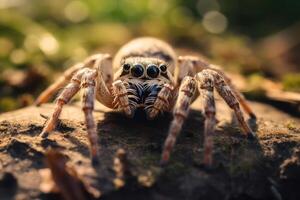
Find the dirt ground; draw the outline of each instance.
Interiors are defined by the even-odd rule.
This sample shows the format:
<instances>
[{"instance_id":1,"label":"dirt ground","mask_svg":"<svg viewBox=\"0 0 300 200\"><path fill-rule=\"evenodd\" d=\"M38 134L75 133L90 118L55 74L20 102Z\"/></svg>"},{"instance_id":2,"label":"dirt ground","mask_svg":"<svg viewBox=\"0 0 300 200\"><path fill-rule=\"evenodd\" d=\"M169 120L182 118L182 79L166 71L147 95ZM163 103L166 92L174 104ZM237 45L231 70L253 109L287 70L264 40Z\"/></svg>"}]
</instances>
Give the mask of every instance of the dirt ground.
<instances>
[{"instance_id":1,"label":"dirt ground","mask_svg":"<svg viewBox=\"0 0 300 200\"><path fill-rule=\"evenodd\" d=\"M257 134L257 140L248 140L244 138L230 110L221 101L217 99L217 116L219 121L214 138L214 163L211 169L204 168L201 164L203 156L203 125L204 119L201 113L201 103L197 100L193 105L189 117L184 126L172 156L170 164L164 169L159 167L161 148L165 138L171 118L170 114L153 121L147 121L142 114L132 119L127 119L123 114L112 111L99 105L94 113L97 122L101 148L100 163L95 169L91 165L82 113L79 104L66 105L62 113L60 126L46 140L38 137L46 120L39 114L50 116L54 104L46 104L40 107L29 107L0 115L0 199L60 199L59 195L40 192L41 177L39 170L45 168L44 154L47 149L52 147L60 150L77 169L85 169L86 173L82 175L91 178L95 187L101 192L101 199L147 199L225 199L229 200L242 199L300 199L300 193L299 189L300 181L300 119L291 116L268 105L252 102L251 104L258 117L257 123L248 121ZM113 183L115 173L112 168L114 155L119 147L126 150L130 164L130 170L136 180L135 184L128 181L122 189L116 189Z\"/></svg>"}]
</instances>

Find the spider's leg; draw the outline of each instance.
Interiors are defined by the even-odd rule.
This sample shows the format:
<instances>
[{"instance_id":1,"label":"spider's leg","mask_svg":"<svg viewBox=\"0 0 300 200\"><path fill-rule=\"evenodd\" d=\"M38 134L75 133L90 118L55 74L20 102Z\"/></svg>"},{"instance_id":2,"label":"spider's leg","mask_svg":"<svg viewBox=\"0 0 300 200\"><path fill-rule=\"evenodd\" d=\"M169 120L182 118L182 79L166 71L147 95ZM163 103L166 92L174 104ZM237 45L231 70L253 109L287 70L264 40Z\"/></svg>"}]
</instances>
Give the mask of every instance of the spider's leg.
<instances>
[{"instance_id":1,"label":"spider's leg","mask_svg":"<svg viewBox=\"0 0 300 200\"><path fill-rule=\"evenodd\" d=\"M93 116L94 105L95 93L95 80L97 72L93 70L89 70L83 75L81 83L82 93L82 109L84 113L85 118L85 122L87 129L88 137L90 144L90 150L93 164L96 164L98 160L97 161L98 153L98 140L97 129Z\"/></svg>"},{"instance_id":2,"label":"spider's leg","mask_svg":"<svg viewBox=\"0 0 300 200\"><path fill-rule=\"evenodd\" d=\"M174 116L173 120L171 123L168 134L166 141L165 139L164 147L161 160L161 165L165 165L168 161L170 156L170 154L176 141L176 139L189 112L189 107L194 95L195 95L196 87L196 83L194 79L194 78L187 76L182 81L179 90L178 98L177 98L173 112L173 116Z\"/></svg>"},{"instance_id":3,"label":"spider's leg","mask_svg":"<svg viewBox=\"0 0 300 200\"><path fill-rule=\"evenodd\" d=\"M63 76L62 76L39 95L35 102L35 105L39 106L44 103L48 101L59 89L64 87L70 80L77 71L85 67L84 66L82 63L78 63L70 68L64 72Z\"/></svg>"},{"instance_id":4,"label":"spider's leg","mask_svg":"<svg viewBox=\"0 0 300 200\"><path fill-rule=\"evenodd\" d=\"M76 73L71 80L71 81L66 87L58 98L54 111L51 117L44 128L40 136L45 137L54 129L56 125L61 112L64 105L69 102L74 95L81 89L83 90L82 97L82 109L84 113L88 136L89 140L92 159L93 163L97 162L98 148L98 137L95 123L93 117L92 112L94 108L95 88L95 80L97 75L97 71L93 69L84 68Z\"/></svg>"},{"instance_id":5,"label":"spider's leg","mask_svg":"<svg viewBox=\"0 0 300 200\"><path fill-rule=\"evenodd\" d=\"M160 111L168 109L170 105L169 104L169 100L173 90L174 89L172 85L165 83L162 88L158 93L154 103L151 107L147 112L147 116L151 119L155 118Z\"/></svg>"},{"instance_id":6,"label":"spider's leg","mask_svg":"<svg viewBox=\"0 0 300 200\"><path fill-rule=\"evenodd\" d=\"M210 69L219 73L225 80L228 85L229 86L236 97L245 111L252 119L256 119L256 116L244 97L236 88L229 77L222 71L221 67L211 64L204 59L197 56L180 56L178 59L180 69L178 70L179 72L177 78L177 82L181 83L180 82L180 80L187 75L193 76L197 73L201 72L201 71L206 69Z\"/></svg>"},{"instance_id":7,"label":"spider's leg","mask_svg":"<svg viewBox=\"0 0 300 200\"><path fill-rule=\"evenodd\" d=\"M233 89L232 90L240 103L244 110L250 117L252 119L256 119L256 115L255 114L252 110L248 103L243 94L236 89L235 86L231 85L229 86Z\"/></svg>"},{"instance_id":8,"label":"spider's leg","mask_svg":"<svg viewBox=\"0 0 300 200\"><path fill-rule=\"evenodd\" d=\"M198 89L200 93L200 97L202 98L205 117L204 132L204 164L208 166L212 165L212 158L213 140L212 136L214 132L216 122L215 115L216 111L215 107L214 92L214 86L213 88L214 81L212 76L210 75L204 76L204 74L200 73L199 73L198 77L196 80L198 84Z\"/></svg>"},{"instance_id":9,"label":"spider's leg","mask_svg":"<svg viewBox=\"0 0 300 200\"><path fill-rule=\"evenodd\" d=\"M94 63L98 60L101 60L110 59L110 56L107 54L96 54L87 58L84 62L76 64L65 71L63 75L56 81L52 84L39 95L34 104L38 106L48 101L56 92L62 88L70 81L74 74L75 74L81 69L86 68L90 68L94 67ZM106 83L110 81L111 81L112 76L112 72L109 70L105 70L106 74L104 77Z\"/></svg>"},{"instance_id":10,"label":"spider's leg","mask_svg":"<svg viewBox=\"0 0 300 200\"><path fill-rule=\"evenodd\" d=\"M69 102L74 95L79 91L81 82L82 75L89 69L85 68L76 73L73 77L68 85L64 88L62 92L57 99L55 108L53 113L49 120L46 124L40 136L45 137L47 137L48 133L52 131L55 127L57 123L59 117L62 110L63 106L64 105Z\"/></svg>"},{"instance_id":11,"label":"spider's leg","mask_svg":"<svg viewBox=\"0 0 300 200\"><path fill-rule=\"evenodd\" d=\"M129 101L128 93L126 88L124 84L121 80L116 80L118 81L113 82L112 87L113 85L113 95L115 99L114 100L113 105L122 109L127 116L132 117L133 117L134 113L134 108L131 108Z\"/></svg>"},{"instance_id":12,"label":"spider's leg","mask_svg":"<svg viewBox=\"0 0 300 200\"><path fill-rule=\"evenodd\" d=\"M218 72L208 69L202 71L196 75L196 79L199 78L200 73L204 76L209 76L209 75L213 76L214 82L214 86L217 90L220 95L225 101L231 109L233 109L235 113L241 127L242 127L243 131L247 136L248 137L255 137L255 135L250 128L247 123L246 123L241 110L240 107L239 102L237 98L231 88L226 82L224 78Z\"/></svg>"},{"instance_id":13,"label":"spider's leg","mask_svg":"<svg viewBox=\"0 0 300 200\"><path fill-rule=\"evenodd\" d=\"M242 93L239 91L238 90L232 82L230 78L222 71L219 69L217 68L220 68L214 65L209 65L210 69L211 69L217 72L224 78L226 82L230 87L232 90L232 91L240 103L245 112L253 119L256 119L256 115L255 114L247 102L247 101Z\"/></svg>"}]
</instances>

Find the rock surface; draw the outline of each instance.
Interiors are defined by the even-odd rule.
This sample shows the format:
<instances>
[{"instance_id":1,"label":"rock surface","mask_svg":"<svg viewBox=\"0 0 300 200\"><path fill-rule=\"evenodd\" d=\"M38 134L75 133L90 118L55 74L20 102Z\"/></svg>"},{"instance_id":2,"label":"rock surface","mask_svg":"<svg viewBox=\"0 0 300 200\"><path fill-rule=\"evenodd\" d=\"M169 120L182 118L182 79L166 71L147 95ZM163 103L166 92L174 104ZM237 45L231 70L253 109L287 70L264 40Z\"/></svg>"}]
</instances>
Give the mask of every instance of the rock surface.
<instances>
[{"instance_id":1,"label":"rock surface","mask_svg":"<svg viewBox=\"0 0 300 200\"><path fill-rule=\"evenodd\" d=\"M213 168L209 169L203 168L201 164L203 153L203 125L204 119L201 113L201 103L198 99L193 105L189 116L178 139L170 163L166 168L162 169L158 165L162 147L171 118L170 114L153 121L147 121L141 113L133 119L127 119L123 114L112 111L99 105L94 113L98 128L101 148L101 161L98 167L93 168L89 159L88 143L83 122L83 115L78 104L65 106L61 118L60 126L45 140L38 137L46 120L39 115L51 116L54 104L46 104L40 107L30 107L0 115L0 199L56 199L61 197L51 194L47 194L40 191L41 176L39 170L45 168L44 153L49 148L59 149L68 159L71 164L79 169L85 169L83 175L93 179L95 187L101 192L101 199L156 199L289 199L300 199L299 185L300 181L300 120L267 105L252 102L251 104L258 117L257 123L249 122L257 134L257 140L250 141L243 137L230 110L221 100L217 100L217 117L219 121L214 137L214 161ZM120 147L126 150L130 164L130 171L137 180L135 184L126 183L122 189L115 189L113 182L115 175L112 167L114 155Z\"/></svg>"}]
</instances>

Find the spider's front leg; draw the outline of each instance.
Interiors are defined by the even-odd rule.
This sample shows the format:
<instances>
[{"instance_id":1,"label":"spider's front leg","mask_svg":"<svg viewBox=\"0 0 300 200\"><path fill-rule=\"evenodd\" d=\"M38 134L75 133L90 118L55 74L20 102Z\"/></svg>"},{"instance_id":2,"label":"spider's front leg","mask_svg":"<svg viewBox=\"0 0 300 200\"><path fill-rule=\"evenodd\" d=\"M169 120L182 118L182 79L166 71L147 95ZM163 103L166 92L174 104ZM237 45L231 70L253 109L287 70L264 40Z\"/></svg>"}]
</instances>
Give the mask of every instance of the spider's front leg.
<instances>
[{"instance_id":1,"label":"spider's front leg","mask_svg":"<svg viewBox=\"0 0 300 200\"><path fill-rule=\"evenodd\" d=\"M108 54L96 54L89 57L82 62L76 64L65 71L61 77L60 77L52 84L39 95L35 102L35 105L39 106L44 103L48 101L58 90L62 88L70 82L73 76L80 70L84 68L93 68L98 65L103 63L100 62L110 61L111 63L111 56ZM101 72L103 71L104 72L102 76L104 83L107 85L111 84L112 78L112 70L111 64L104 63L101 67ZM95 63L98 62L97 64Z\"/></svg>"},{"instance_id":2,"label":"spider's front leg","mask_svg":"<svg viewBox=\"0 0 300 200\"><path fill-rule=\"evenodd\" d=\"M209 75L205 76L205 75L200 73L197 79L196 80L198 84L198 88L202 102L204 110L205 119L204 128L204 159L203 163L208 166L212 165L212 160L213 140L212 135L213 135L215 128L216 120L215 116L216 110L215 106L214 93L214 81L213 76Z\"/></svg>"},{"instance_id":3,"label":"spider's front leg","mask_svg":"<svg viewBox=\"0 0 300 200\"><path fill-rule=\"evenodd\" d=\"M249 126L246 122L244 118L243 114L240 108L240 104L237 97L236 97L234 92L232 89L225 80L222 75L215 71L210 69L207 69L200 72L196 75L196 80L201 80L202 78L201 77L213 76L214 86L220 95L225 101L228 105L235 113L236 116L243 131L248 138L255 138L255 133L251 130Z\"/></svg>"},{"instance_id":4,"label":"spider's front leg","mask_svg":"<svg viewBox=\"0 0 300 200\"><path fill-rule=\"evenodd\" d=\"M256 119L256 115L255 114L249 105L247 101L241 92L237 90L235 86L232 82L230 78L221 70L221 67L208 63L207 61L199 57L195 56L180 56L178 59L179 64L180 68L178 77L178 81L179 83L181 79L187 75L193 76L197 73L202 71L203 70L208 69L212 70L216 72L221 76L222 76L226 83L230 88L245 111L252 119Z\"/></svg>"},{"instance_id":5,"label":"spider's front leg","mask_svg":"<svg viewBox=\"0 0 300 200\"><path fill-rule=\"evenodd\" d=\"M71 99L80 89L81 79L83 75L87 69L83 69L75 74L68 85L66 86L62 92L58 97L56 101L56 105L53 113L51 117L47 122L40 136L45 138L46 137L47 137L50 132L56 127L57 122L62 110L63 106L68 103Z\"/></svg>"},{"instance_id":6,"label":"spider's front leg","mask_svg":"<svg viewBox=\"0 0 300 200\"><path fill-rule=\"evenodd\" d=\"M212 135L214 131L215 123L215 106L213 94L213 88L215 87L220 95L225 101L228 105L235 113L241 127L244 132L248 138L254 138L255 134L250 128L246 122L243 116L242 112L240 108L238 99L235 95L235 93L225 80L222 75L215 71L210 69L207 69L200 72L195 76L198 86L200 93L204 100L205 118L206 116L205 123L205 127L204 134L205 132L204 147L204 164L208 166L212 164L212 150L213 146Z\"/></svg>"},{"instance_id":7,"label":"spider's front leg","mask_svg":"<svg viewBox=\"0 0 300 200\"><path fill-rule=\"evenodd\" d=\"M197 74L194 78L188 76L184 78L179 89L179 94L175 105L174 112L174 118L171 124L169 131L168 136L165 142L162 156L161 163L163 165L167 163L169 159L171 151L176 141L178 134L181 130L182 125L184 121L188 114L190 104L195 94L196 88L195 90L197 84L201 96L203 100L205 118L204 135L205 133L204 144L204 164L208 166L212 165L212 150L213 146L212 135L214 132L216 122L215 115L215 104L213 92L214 86L218 92L228 105L233 109L242 128L244 133L249 137L253 138L255 135L251 130L248 125L245 121L239 105L239 103L232 90L221 75L217 72L213 70L209 69L205 69Z\"/></svg>"},{"instance_id":8,"label":"spider's front leg","mask_svg":"<svg viewBox=\"0 0 300 200\"><path fill-rule=\"evenodd\" d=\"M213 70L223 77L225 81L231 89L234 94L244 110L250 117L252 119L256 119L256 115L255 114L249 105L243 94L240 92L232 82L232 80L221 70L219 66L214 65L210 64L209 67L209 68Z\"/></svg>"},{"instance_id":9,"label":"spider's front leg","mask_svg":"<svg viewBox=\"0 0 300 200\"><path fill-rule=\"evenodd\" d=\"M173 116L174 116L173 120L171 123L168 134L167 139L165 140L161 161L161 165L165 165L168 161L170 156L170 154L175 144L178 135L181 130L183 124L188 115L191 102L195 94L197 88L196 87L196 83L194 79L194 78L187 76L182 80L181 85L179 89L179 93L177 98L173 112Z\"/></svg>"},{"instance_id":10,"label":"spider's front leg","mask_svg":"<svg viewBox=\"0 0 300 200\"><path fill-rule=\"evenodd\" d=\"M84 113L86 126L87 126L87 131L90 144L91 154L93 162L94 164L97 160L98 148L98 138L97 134L96 127L93 117L92 112L94 108L94 102L95 94L94 96L95 86L95 80L97 75L97 71L95 70L84 68L76 73L71 80L71 81L66 87L58 98L56 104L54 111L51 117L44 128L40 136L45 138L56 126L63 107L67 103L68 103L75 94L82 88L82 109Z\"/></svg>"},{"instance_id":11,"label":"spider's front leg","mask_svg":"<svg viewBox=\"0 0 300 200\"><path fill-rule=\"evenodd\" d=\"M95 89L95 84L96 86L95 80L97 73L96 71L88 71L82 78L81 86L82 90L82 109L84 113L85 118L85 122L87 129L88 137L90 144L90 150L93 164L96 164L98 161L97 156L98 158L98 143L97 126L95 125L95 121L93 115L94 106L95 94L94 95Z\"/></svg>"},{"instance_id":12,"label":"spider's front leg","mask_svg":"<svg viewBox=\"0 0 300 200\"><path fill-rule=\"evenodd\" d=\"M59 77L59 79L52 84L45 90L39 95L34 104L37 106L39 106L44 103L48 101L58 90L66 85L79 70L84 68L84 64L83 63L79 63L75 65L74 65L64 72L63 76Z\"/></svg>"},{"instance_id":13,"label":"spider's front leg","mask_svg":"<svg viewBox=\"0 0 300 200\"><path fill-rule=\"evenodd\" d=\"M74 95L82 88L82 109L84 113L85 119L85 123L87 127L88 138L89 138L91 154L93 163L97 162L98 146L98 137L96 127L92 113L94 108L95 91L97 91L98 98L100 102L109 107L112 107L112 103L113 99L112 95L107 87L106 82L107 79L103 76L111 74L106 69L112 66L105 61L111 61L110 57L105 54L97 54L96 56L92 56L86 63L87 64L91 61L94 66L92 68L94 69L86 68L81 69L75 73L72 77L69 84L65 87L60 95L57 99L56 105L53 113L51 117L45 126L40 136L45 137L55 128L59 117L61 112L64 105L69 102Z\"/></svg>"}]
</instances>

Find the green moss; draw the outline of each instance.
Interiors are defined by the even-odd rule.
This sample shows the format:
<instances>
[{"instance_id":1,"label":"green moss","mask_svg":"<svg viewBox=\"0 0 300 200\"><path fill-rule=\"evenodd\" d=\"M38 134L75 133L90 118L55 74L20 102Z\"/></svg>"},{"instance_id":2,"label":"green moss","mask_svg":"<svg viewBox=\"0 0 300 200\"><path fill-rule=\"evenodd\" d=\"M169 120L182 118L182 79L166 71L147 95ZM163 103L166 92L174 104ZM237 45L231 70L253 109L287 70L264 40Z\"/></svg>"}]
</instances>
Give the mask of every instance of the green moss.
<instances>
[{"instance_id":1,"label":"green moss","mask_svg":"<svg viewBox=\"0 0 300 200\"><path fill-rule=\"evenodd\" d=\"M229 165L229 172L231 175L232 176L238 176L247 177L251 174L253 170L256 170L259 165L260 165L262 157L259 155L258 156L257 150L252 149L248 149L251 147L244 143L239 148L235 154L236 156Z\"/></svg>"},{"instance_id":2,"label":"green moss","mask_svg":"<svg viewBox=\"0 0 300 200\"><path fill-rule=\"evenodd\" d=\"M179 175L181 175L187 172L189 168L181 162L170 162L166 168L164 176L165 175L167 177L171 178L171 179L178 176Z\"/></svg>"},{"instance_id":3,"label":"green moss","mask_svg":"<svg viewBox=\"0 0 300 200\"><path fill-rule=\"evenodd\" d=\"M255 73L248 77L247 82L248 83L250 88L253 89L261 88L261 84L263 83L264 79L263 75L259 73Z\"/></svg>"},{"instance_id":4,"label":"green moss","mask_svg":"<svg viewBox=\"0 0 300 200\"><path fill-rule=\"evenodd\" d=\"M19 107L19 106L16 100L12 98L6 97L2 98L0 100L0 109L1 113L2 111L4 112L8 111L13 110Z\"/></svg>"},{"instance_id":5,"label":"green moss","mask_svg":"<svg viewBox=\"0 0 300 200\"><path fill-rule=\"evenodd\" d=\"M285 90L300 92L300 73L296 73L298 74L288 74L283 77L283 86Z\"/></svg>"},{"instance_id":6,"label":"green moss","mask_svg":"<svg viewBox=\"0 0 300 200\"><path fill-rule=\"evenodd\" d=\"M248 159L244 159L246 160L242 160L238 163L232 163L230 166L229 170L231 175L234 176L247 176L249 173L253 168L253 161Z\"/></svg>"},{"instance_id":7,"label":"green moss","mask_svg":"<svg viewBox=\"0 0 300 200\"><path fill-rule=\"evenodd\" d=\"M285 122L287 123L285 124L288 129L291 130L296 130L297 129L296 125L294 121L287 121L289 122Z\"/></svg>"},{"instance_id":8,"label":"green moss","mask_svg":"<svg viewBox=\"0 0 300 200\"><path fill-rule=\"evenodd\" d=\"M145 154L140 158L137 165L142 166L144 166L140 169L149 169L155 178L160 174L163 177L170 180L179 175L181 175L187 172L189 168L183 163L181 162L176 161L175 162L176 158L170 160L170 161L166 167L163 171L160 170L162 169L158 167L158 164L161 157L161 154L158 154L149 153ZM160 173L163 172L162 174Z\"/></svg>"},{"instance_id":9,"label":"green moss","mask_svg":"<svg viewBox=\"0 0 300 200\"><path fill-rule=\"evenodd\" d=\"M247 78L247 91L245 93L246 97L250 99L260 99L264 98L265 94L265 90L262 88L262 84L264 80L264 78L262 74L258 73L252 75Z\"/></svg>"},{"instance_id":10,"label":"green moss","mask_svg":"<svg viewBox=\"0 0 300 200\"><path fill-rule=\"evenodd\" d=\"M231 141L227 140L225 139L227 138L221 137L215 137L213 138L214 140L214 145L216 149L220 149L224 154L228 154L230 153L232 149L232 145Z\"/></svg>"},{"instance_id":11,"label":"green moss","mask_svg":"<svg viewBox=\"0 0 300 200\"><path fill-rule=\"evenodd\" d=\"M160 158L161 157L157 154L150 153L148 154L144 154L142 158L141 159L142 164L145 166L153 165L157 164Z\"/></svg>"}]
</instances>

